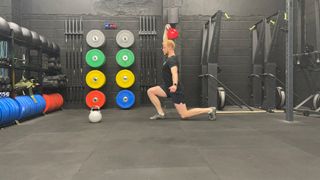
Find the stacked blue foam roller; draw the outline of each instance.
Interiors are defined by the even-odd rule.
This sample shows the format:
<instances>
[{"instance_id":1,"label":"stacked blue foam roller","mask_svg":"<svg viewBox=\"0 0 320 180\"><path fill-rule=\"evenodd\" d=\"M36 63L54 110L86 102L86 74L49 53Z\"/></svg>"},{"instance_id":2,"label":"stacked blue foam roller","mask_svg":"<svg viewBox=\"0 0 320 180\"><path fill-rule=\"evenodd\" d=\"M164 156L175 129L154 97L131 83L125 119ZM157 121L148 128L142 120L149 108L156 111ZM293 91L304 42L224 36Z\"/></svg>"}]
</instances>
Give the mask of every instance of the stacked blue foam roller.
<instances>
[{"instance_id":1,"label":"stacked blue foam roller","mask_svg":"<svg viewBox=\"0 0 320 180\"><path fill-rule=\"evenodd\" d=\"M45 108L46 104L45 100L44 99L41 95L34 95L34 99L29 96L19 96L14 99L8 98L1 98L0 101L0 125L12 124L15 120L22 120L28 118L37 116L42 114Z\"/></svg>"},{"instance_id":2,"label":"stacked blue foam roller","mask_svg":"<svg viewBox=\"0 0 320 180\"><path fill-rule=\"evenodd\" d=\"M19 107L15 100L14 100L10 98L1 98L0 101L0 109L1 119L0 124L8 124L16 120L18 120L19 114Z\"/></svg>"}]
</instances>

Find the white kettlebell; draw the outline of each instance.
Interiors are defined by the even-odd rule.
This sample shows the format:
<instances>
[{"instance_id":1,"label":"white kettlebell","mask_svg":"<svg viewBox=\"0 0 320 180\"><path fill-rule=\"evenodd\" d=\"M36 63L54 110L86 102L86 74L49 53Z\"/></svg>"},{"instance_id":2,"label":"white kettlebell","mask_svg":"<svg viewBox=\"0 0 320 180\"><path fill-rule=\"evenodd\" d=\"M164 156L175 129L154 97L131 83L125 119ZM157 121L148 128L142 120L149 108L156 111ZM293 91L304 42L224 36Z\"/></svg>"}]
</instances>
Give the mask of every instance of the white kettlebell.
<instances>
[{"instance_id":1,"label":"white kettlebell","mask_svg":"<svg viewBox=\"0 0 320 180\"><path fill-rule=\"evenodd\" d=\"M92 123L96 123L101 122L102 118L102 113L101 115L100 108L98 107L92 107L89 115L89 121Z\"/></svg>"}]
</instances>

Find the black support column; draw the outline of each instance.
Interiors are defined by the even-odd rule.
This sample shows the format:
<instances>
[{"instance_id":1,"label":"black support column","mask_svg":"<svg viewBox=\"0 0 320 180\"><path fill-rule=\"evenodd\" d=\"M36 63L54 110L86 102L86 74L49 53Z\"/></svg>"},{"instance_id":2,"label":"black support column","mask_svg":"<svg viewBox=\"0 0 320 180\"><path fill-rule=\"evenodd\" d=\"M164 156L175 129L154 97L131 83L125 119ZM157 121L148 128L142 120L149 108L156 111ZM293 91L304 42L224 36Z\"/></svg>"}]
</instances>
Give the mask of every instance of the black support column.
<instances>
[{"instance_id":1,"label":"black support column","mask_svg":"<svg viewBox=\"0 0 320 180\"><path fill-rule=\"evenodd\" d=\"M288 121L292 121L294 120L293 113L293 41L294 35L293 30L293 21L294 23L293 14L293 0L286 0L287 11L288 19L288 26L287 45L287 49L286 68L286 92L287 96L286 101L286 120Z\"/></svg>"}]
</instances>

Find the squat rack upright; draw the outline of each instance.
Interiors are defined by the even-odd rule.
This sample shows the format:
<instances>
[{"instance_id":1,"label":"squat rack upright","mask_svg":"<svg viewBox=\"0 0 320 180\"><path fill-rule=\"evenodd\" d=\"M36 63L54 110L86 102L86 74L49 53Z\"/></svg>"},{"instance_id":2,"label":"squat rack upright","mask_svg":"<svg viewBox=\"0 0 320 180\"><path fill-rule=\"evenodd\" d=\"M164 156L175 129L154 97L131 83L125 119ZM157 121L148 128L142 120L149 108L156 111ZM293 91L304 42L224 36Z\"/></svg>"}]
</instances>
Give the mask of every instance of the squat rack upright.
<instances>
[{"instance_id":1,"label":"squat rack upright","mask_svg":"<svg viewBox=\"0 0 320 180\"><path fill-rule=\"evenodd\" d=\"M203 26L202 35L202 40L201 63L201 75L198 76L202 79L201 102L202 106L217 107L218 110L223 110L226 104L226 96L231 103L243 109L243 105L252 112L253 110L250 106L235 93L222 82L219 79L219 73L221 70L219 67L219 57L220 43L221 25L223 18L230 19L227 13L220 10L212 16L209 19Z\"/></svg>"},{"instance_id":2,"label":"squat rack upright","mask_svg":"<svg viewBox=\"0 0 320 180\"><path fill-rule=\"evenodd\" d=\"M251 85L252 89L251 93L252 105L255 107L264 109L272 113L274 109L281 109L285 106L285 101L284 82L283 84L285 73L285 49L287 28L287 24L285 18L285 12L280 11L272 15L259 21L251 28L252 46L252 73L249 77L251 78Z\"/></svg>"}]
</instances>

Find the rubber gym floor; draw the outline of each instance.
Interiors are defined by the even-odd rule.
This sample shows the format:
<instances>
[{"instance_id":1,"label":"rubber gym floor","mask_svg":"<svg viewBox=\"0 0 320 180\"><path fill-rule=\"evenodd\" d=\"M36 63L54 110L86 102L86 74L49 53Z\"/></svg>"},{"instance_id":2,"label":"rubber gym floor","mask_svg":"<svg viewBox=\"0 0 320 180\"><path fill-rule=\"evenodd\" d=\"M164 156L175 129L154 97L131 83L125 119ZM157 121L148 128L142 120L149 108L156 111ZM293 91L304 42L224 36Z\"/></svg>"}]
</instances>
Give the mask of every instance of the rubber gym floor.
<instances>
[{"instance_id":1,"label":"rubber gym floor","mask_svg":"<svg viewBox=\"0 0 320 180\"><path fill-rule=\"evenodd\" d=\"M265 113L246 115L218 115L218 121L207 121L205 115L186 121L180 120L175 112L171 109L167 119L155 121L147 119L155 110L145 107L126 111L120 111L116 109L103 111L103 121L98 124L90 124L87 117L88 112L84 110L65 110L37 118L31 121L27 121L19 125L0 130L0 180L85 180L116 179L123 180L127 179L134 180L193 180L197 179L206 180L232 180L236 179L253 180L283 180L320 179L320 124L319 117L306 118L297 114L295 123L284 122L284 113L269 114Z\"/></svg>"}]
</instances>

